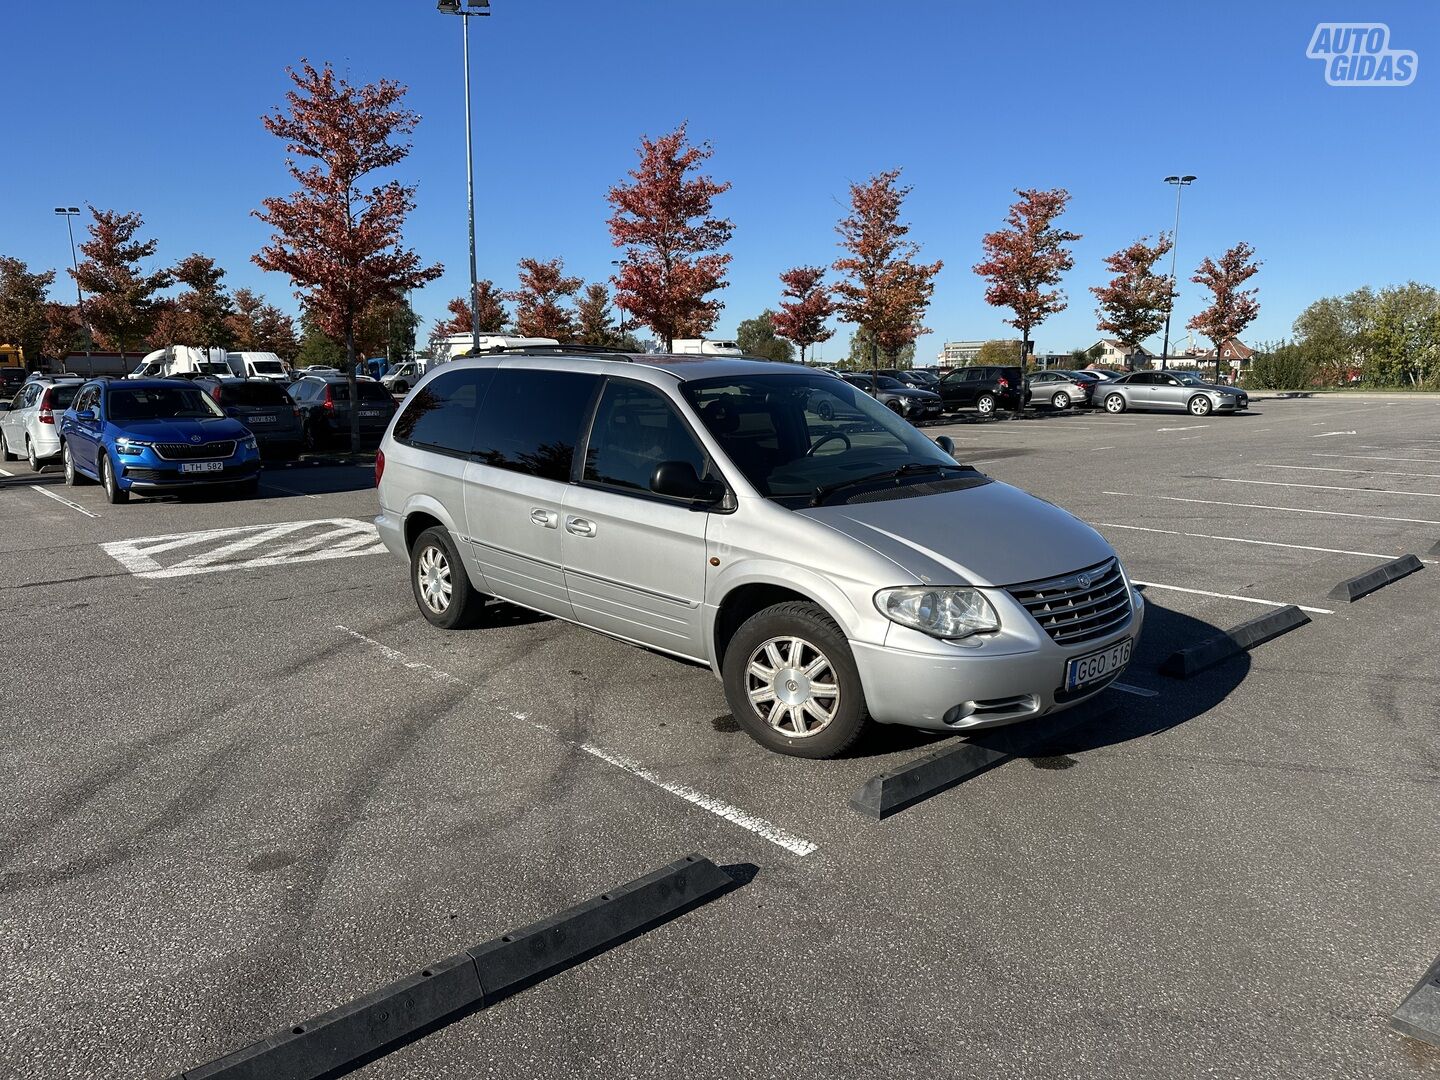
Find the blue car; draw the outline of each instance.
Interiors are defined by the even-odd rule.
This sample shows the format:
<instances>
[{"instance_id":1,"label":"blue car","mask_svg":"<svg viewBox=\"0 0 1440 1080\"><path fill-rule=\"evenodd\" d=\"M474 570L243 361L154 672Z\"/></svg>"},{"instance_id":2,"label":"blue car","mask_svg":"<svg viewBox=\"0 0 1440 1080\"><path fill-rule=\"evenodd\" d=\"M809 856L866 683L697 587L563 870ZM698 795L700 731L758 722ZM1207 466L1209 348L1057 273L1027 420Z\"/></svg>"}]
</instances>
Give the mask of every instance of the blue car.
<instances>
[{"instance_id":1,"label":"blue car","mask_svg":"<svg viewBox=\"0 0 1440 1080\"><path fill-rule=\"evenodd\" d=\"M109 503L127 502L130 494L155 494L198 486L234 483L245 495L255 492L261 465L255 438L243 424L227 415L204 390L185 380L99 380L83 384L61 418L59 431L66 483L74 486L89 478L102 483Z\"/></svg>"}]
</instances>

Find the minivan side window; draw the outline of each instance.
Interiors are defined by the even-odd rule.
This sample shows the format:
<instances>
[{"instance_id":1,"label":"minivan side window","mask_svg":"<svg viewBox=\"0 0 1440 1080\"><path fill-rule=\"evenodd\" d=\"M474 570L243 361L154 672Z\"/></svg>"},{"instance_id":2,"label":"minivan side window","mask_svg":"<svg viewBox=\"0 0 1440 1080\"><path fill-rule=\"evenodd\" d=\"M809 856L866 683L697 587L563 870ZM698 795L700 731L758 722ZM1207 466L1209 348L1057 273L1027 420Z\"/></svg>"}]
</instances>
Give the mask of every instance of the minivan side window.
<instances>
[{"instance_id":1,"label":"minivan side window","mask_svg":"<svg viewBox=\"0 0 1440 1080\"><path fill-rule=\"evenodd\" d=\"M393 434L398 441L452 455L467 456L474 450L474 438L480 406L494 376L494 368L469 368L440 374L415 393L396 422Z\"/></svg>"},{"instance_id":2,"label":"minivan side window","mask_svg":"<svg viewBox=\"0 0 1440 1080\"><path fill-rule=\"evenodd\" d=\"M697 476L705 477L708 467L706 456L690 431L667 399L651 387L625 380L611 379L607 384L598 405L587 448L584 480L591 483L633 491L649 492L651 479L657 466L665 461L682 461L691 465Z\"/></svg>"},{"instance_id":3,"label":"minivan side window","mask_svg":"<svg viewBox=\"0 0 1440 1080\"><path fill-rule=\"evenodd\" d=\"M483 464L561 482L568 482L581 429L599 381L599 375L564 371L498 368L484 400L475 440L475 453Z\"/></svg>"}]
</instances>

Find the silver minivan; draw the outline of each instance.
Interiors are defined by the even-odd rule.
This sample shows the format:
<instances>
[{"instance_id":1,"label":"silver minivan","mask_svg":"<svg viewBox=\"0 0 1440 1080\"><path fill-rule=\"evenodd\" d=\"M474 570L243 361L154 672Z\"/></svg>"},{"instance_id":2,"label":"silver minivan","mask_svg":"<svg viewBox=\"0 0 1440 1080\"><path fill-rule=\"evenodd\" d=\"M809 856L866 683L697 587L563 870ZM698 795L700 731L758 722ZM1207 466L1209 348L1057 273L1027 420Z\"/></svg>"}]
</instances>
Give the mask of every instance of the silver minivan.
<instances>
[{"instance_id":1,"label":"silver minivan","mask_svg":"<svg viewBox=\"0 0 1440 1080\"><path fill-rule=\"evenodd\" d=\"M408 565L416 603L428 622L445 629L470 624L488 595L710 667L721 680L733 716L760 743L779 752L818 759L850 747L870 720L957 732L1027 720L1082 702L1112 682L1131 660L1145 609L1108 542L1073 515L966 466L860 389L832 376L791 365L725 357L584 355L559 351L462 359L424 375L384 436L377 462L380 537Z\"/></svg>"}]
</instances>

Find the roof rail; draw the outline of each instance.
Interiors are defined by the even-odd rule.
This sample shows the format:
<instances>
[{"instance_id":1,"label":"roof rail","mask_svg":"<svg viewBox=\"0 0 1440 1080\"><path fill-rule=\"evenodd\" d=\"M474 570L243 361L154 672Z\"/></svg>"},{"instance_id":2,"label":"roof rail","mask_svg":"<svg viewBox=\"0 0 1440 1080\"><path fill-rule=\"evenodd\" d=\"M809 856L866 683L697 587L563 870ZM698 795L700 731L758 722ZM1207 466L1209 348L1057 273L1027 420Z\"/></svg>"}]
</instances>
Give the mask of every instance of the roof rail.
<instances>
[{"instance_id":1,"label":"roof rail","mask_svg":"<svg viewBox=\"0 0 1440 1080\"><path fill-rule=\"evenodd\" d=\"M501 355L528 355L543 356L566 355L585 355L626 362L634 362L630 354L612 347L591 345L529 344L530 345L497 346L464 353L462 357Z\"/></svg>"}]
</instances>

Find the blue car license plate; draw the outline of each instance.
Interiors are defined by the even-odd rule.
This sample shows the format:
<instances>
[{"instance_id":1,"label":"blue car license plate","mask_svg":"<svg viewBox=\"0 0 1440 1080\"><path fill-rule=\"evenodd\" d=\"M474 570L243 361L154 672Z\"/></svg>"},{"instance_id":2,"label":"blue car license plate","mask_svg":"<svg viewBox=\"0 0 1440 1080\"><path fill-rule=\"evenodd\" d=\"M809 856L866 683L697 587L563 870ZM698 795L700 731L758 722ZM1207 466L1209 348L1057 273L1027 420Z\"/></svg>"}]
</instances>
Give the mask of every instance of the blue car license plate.
<instances>
[{"instance_id":1,"label":"blue car license plate","mask_svg":"<svg viewBox=\"0 0 1440 1080\"><path fill-rule=\"evenodd\" d=\"M223 461L206 461L202 462L189 462L180 464L180 472L185 474L198 473L210 473L223 471L224 465Z\"/></svg>"},{"instance_id":2,"label":"blue car license plate","mask_svg":"<svg viewBox=\"0 0 1440 1080\"><path fill-rule=\"evenodd\" d=\"M1129 663L1134 639L1126 638L1103 649L1069 660L1066 667L1065 690L1074 690L1119 672Z\"/></svg>"}]
</instances>

